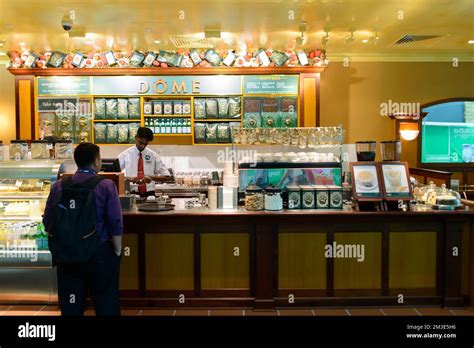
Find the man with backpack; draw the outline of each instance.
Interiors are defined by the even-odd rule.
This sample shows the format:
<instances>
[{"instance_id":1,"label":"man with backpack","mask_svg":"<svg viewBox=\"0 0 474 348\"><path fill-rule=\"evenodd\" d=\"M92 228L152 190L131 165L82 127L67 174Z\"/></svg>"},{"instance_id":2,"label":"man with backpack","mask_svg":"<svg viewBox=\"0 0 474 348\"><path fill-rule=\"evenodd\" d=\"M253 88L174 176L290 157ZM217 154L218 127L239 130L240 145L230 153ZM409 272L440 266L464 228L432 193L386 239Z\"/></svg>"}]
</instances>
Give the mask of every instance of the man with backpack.
<instances>
[{"instance_id":1,"label":"man with backpack","mask_svg":"<svg viewBox=\"0 0 474 348\"><path fill-rule=\"evenodd\" d=\"M116 186L111 180L98 177L97 172L101 169L100 147L90 143L82 143L75 148L74 157L78 170L73 176L60 179L52 186L43 217L43 221L49 236L49 247L57 267L59 304L63 316L83 316L86 297L89 293L93 301L97 316L120 316L119 289L119 272L123 227L121 207Z\"/></svg>"}]
</instances>

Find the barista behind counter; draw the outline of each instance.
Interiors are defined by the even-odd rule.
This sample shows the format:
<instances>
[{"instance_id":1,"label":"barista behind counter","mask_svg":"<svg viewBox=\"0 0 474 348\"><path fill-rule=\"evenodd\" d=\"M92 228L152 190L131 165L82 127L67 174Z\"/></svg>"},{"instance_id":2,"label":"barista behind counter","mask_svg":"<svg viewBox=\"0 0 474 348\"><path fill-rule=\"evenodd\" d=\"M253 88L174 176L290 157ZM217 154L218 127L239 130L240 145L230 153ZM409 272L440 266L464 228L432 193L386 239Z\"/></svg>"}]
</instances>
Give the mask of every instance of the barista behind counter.
<instances>
[{"instance_id":1,"label":"barista behind counter","mask_svg":"<svg viewBox=\"0 0 474 348\"><path fill-rule=\"evenodd\" d=\"M171 178L170 173L158 154L147 147L149 142L153 140L153 132L148 128L140 127L135 137L136 142L135 146L129 148L121 153L118 157L121 169L125 171L126 180L130 181L130 191L144 197L155 194L155 183L168 182Z\"/></svg>"}]
</instances>

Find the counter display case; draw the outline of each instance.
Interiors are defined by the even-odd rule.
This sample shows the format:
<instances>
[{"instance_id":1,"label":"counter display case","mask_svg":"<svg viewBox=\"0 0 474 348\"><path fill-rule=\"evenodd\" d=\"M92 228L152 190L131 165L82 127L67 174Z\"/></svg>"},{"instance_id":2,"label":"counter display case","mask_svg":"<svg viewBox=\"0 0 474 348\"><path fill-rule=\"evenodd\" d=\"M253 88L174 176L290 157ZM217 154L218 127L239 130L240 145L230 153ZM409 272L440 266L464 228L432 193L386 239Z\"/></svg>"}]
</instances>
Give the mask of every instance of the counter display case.
<instances>
[{"instance_id":1,"label":"counter display case","mask_svg":"<svg viewBox=\"0 0 474 348\"><path fill-rule=\"evenodd\" d=\"M47 236L41 221L44 209L51 186L57 179L59 174L65 172L69 161L37 160L27 160L23 161L0 161L0 280L0 302L15 302L19 301L50 302L56 299L56 275L53 267L51 254L48 249Z\"/></svg>"}]
</instances>

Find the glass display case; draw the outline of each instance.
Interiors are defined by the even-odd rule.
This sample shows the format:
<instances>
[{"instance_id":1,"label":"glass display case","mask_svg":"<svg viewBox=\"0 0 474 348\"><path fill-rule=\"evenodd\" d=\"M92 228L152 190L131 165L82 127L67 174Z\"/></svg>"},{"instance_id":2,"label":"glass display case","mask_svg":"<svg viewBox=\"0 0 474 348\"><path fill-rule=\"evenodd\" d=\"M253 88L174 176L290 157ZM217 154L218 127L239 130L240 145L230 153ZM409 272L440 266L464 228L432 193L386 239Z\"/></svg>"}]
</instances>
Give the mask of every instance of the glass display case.
<instances>
[{"instance_id":1,"label":"glass display case","mask_svg":"<svg viewBox=\"0 0 474 348\"><path fill-rule=\"evenodd\" d=\"M26 300L40 302L47 302L54 301L56 294L56 278L47 242L47 236L42 223L42 216L51 186L62 172L66 172L67 162L48 160L26 160L22 161L0 161L0 279L0 301L5 302Z\"/></svg>"}]
</instances>

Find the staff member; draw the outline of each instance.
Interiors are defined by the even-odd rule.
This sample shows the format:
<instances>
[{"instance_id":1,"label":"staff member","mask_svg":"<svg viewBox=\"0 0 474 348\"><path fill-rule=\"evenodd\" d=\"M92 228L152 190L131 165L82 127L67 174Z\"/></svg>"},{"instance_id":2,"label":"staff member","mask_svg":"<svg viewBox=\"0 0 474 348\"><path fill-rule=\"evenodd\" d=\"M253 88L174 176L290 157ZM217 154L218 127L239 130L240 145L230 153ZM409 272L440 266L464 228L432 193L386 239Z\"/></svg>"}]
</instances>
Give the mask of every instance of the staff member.
<instances>
[{"instance_id":1,"label":"staff member","mask_svg":"<svg viewBox=\"0 0 474 348\"><path fill-rule=\"evenodd\" d=\"M158 154L147 147L149 142L153 140L153 133L150 128L140 127L135 137L136 142L135 146L129 148L121 153L118 157L121 169L125 171L126 180L131 181L131 191L138 194L143 197L149 196L155 194L155 182L165 182L170 180L170 173Z\"/></svg>"}]
</instances>

